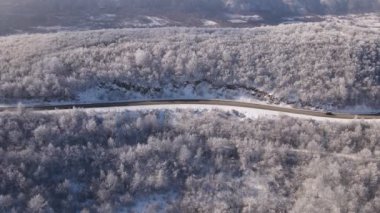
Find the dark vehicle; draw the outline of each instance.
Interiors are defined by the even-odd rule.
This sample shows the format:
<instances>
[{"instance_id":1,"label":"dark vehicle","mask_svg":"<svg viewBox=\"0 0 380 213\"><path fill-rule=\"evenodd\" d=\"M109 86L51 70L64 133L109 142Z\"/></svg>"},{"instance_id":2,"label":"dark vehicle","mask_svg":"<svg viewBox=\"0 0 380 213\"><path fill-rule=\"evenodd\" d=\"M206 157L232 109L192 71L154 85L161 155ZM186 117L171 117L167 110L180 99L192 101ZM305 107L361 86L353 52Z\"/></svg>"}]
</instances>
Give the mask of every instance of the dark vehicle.
<instances>
[{"instance_id":1,"label":"dark vehicle","mask_svg":"<svg viewBox=\"0 0 380 213\"><path fill-rule=\"evenodd\" d=\"M333 113L329 111L325 113L326 115L330 116L334 116L334 113Z\"/></svg>"}]
</instances>

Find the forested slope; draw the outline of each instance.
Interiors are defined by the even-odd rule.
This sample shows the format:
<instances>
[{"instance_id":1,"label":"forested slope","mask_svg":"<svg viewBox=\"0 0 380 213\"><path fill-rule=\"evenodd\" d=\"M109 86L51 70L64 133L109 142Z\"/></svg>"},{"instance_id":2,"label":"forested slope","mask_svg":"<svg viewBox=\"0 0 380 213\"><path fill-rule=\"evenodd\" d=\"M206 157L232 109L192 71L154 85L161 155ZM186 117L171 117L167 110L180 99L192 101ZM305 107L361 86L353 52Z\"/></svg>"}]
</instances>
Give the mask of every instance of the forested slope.
<instances>
[{"instance_id":1,"label":"forested slope","mask_svg":"<svg viewBox=\"0 0 380 213\"><path fill-rule=\"evenodd\" d=\"M27 35L0 37L0 98L5 102L24 100L76 100L82 92L92 89L103 91L103 98L110 100L128 99L137 97L158 98L171 98L173 93L185 93L181 96L186 98L186 91L190 91L193 95L202 97L205 93L217 98L216 91L245 91L244 96L275 102L297 103L306 106L331 106L336 107L362 105L376 108L380 108L380 34L377 28L358 26L338 20L328 22L286 25L248 29L197 29L181 28L109 30ZM237 93L229 98L239 98Z\"/></svg>"},{"instance_id":2,"label":"forested slope","mask_svg":"<svg viewBox=\"0 0 380 213\"><path fill-rule=\"evenodd\" d=\"M179 110L179 111L160 110L140 112L127 111L94 113L77 110L51 113L23 112L15 113L0 113L0 212L49 212L53 211L76 212L113 212L137 210L141 212L195 212L369 212L380 212L380 196L379 179L380 141L379 124L356 121L351 123L332 123L311 121L286 117L249 119L236 112Z\"/></svg>"}]
</instances>

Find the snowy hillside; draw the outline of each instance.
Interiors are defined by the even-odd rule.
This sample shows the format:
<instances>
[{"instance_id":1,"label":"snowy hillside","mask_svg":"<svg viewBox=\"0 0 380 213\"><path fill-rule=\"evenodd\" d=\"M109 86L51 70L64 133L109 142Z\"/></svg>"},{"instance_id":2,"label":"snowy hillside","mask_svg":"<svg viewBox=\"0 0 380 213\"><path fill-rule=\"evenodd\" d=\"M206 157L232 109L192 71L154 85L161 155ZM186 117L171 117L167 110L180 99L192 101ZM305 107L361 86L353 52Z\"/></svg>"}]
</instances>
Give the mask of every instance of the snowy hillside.
<instances>
[{"instance_id":1,"label":"snowy hillside","mask_svg":"<svg viewBox=\"0 0 380 213\"><path fill-rule=\"evenodd\" d=\"M315 107L335 107L364 106L376 108L380 107L380 31L371 21L378 16L348 17L344 16L318 23L310 23L283 25L250 29L203 29L180 28L110 30L27 35L0 37L0 69L2 73L0 80L0 97L3 104L20 101L46 101L125 100L129 99L195 97L262 100L274 103L284 103Z\"/></svg>"}]
</instances>

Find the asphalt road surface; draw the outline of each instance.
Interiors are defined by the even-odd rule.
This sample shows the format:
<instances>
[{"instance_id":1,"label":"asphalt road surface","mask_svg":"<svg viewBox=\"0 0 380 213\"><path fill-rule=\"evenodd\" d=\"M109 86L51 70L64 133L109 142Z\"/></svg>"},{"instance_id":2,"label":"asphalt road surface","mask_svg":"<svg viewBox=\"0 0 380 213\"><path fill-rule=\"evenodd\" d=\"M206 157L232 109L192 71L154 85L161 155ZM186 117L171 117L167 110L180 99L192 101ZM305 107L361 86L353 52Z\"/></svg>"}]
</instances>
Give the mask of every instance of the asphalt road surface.
<instances>
[{"instance_id":1,"label":"asphalt road surface","mask_svg":"<svg viewBox=\"0 0 380 213\"><path fill-rule=\"evenodd\" d=\"M354 115L356 114L334 113L308 110L289 108L278 106L260 104L243 102L236 101L220 100L178 99L172 100L132 101L118 102L96 103L70 104L44 105L25 106L22 108L37 111L62 110L77 108L89 109L94 108L108 108L117 107L140 106L151 106L174 105L201 105L222 106L239 107L271 111L280 112L291 114L302 115L325 118L348 119L380 119L380 114L362 114ZM12 107L0 107L0 111L15 111L19 108L14 106Z\"/></svg>"}]
</instances>

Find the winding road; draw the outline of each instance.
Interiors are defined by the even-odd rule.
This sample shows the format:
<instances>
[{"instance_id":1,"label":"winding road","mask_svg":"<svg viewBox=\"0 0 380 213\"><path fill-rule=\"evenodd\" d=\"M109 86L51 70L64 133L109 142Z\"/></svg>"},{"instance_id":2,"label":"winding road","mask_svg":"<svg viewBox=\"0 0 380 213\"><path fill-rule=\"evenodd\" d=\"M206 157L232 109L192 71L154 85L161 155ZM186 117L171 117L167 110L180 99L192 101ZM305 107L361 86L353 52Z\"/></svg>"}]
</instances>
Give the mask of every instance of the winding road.
<instances>
[{"instance_id":1,"label":"winding road","mask_svg":"<svg viewBox=\"0 0 380 213\"><path fill-rule=\"evenodd\" d=\"M380 114L362 114L354 115L356 114L334 113L328 113L319 111L305 110L303 109L289 108L278 106L261 104L226 100L222 100L190 99L175 99L171 100L157 100L135 101L114 102L100 103L91 103L69 104L43 105L31 105L23 106L23 108L38 111L60 110L64 110L76 108L90 109L95 108L129 107L132 106L151 106L174 105L197 105L220 106L239 107L271 111L287 113L288 114L303 115L315 117L325 118L348 119L346 120L355 119L361 119L372 120L376 119L380 120ZM3 107L0 107L0 111L15 111L19 108L16 106L7 106Z\"/></svg>"}]
</instances>

